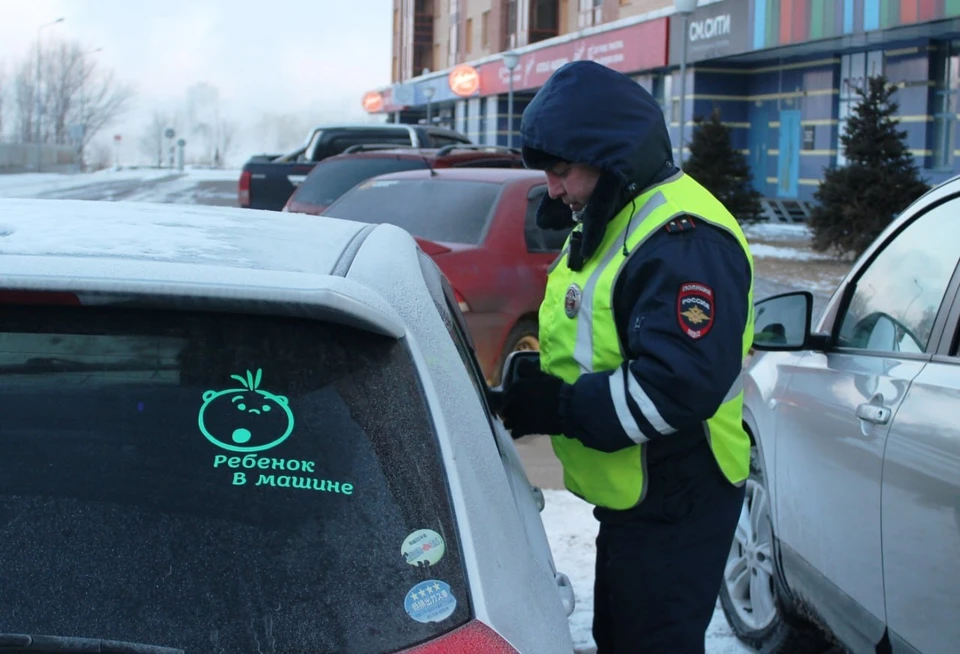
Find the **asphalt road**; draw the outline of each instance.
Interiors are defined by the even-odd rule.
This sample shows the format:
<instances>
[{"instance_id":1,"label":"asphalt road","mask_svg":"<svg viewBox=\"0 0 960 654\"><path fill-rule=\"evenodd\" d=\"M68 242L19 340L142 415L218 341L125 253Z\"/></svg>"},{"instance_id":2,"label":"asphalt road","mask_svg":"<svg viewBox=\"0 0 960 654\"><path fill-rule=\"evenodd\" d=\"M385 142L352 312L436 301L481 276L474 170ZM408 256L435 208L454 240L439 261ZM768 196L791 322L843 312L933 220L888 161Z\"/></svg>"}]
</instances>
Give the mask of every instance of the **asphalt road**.
<instances>
[{"instance_id":1,"label":"asphalt road","mask_svg":"<svg viewBox=\"0 0 960 654\"><path fill-rule=\"evenodd\" d=\"M81 185L42 192L34 196L43 199L68 199L114 201L145 201L184 204L195 204L219 206L238 206L237 195L237 182L228 180L207 180L194 178L187 174L172 173L163 177L147 178L116 179L100 182L87 182Z\"/></svg>"}]
</instances>

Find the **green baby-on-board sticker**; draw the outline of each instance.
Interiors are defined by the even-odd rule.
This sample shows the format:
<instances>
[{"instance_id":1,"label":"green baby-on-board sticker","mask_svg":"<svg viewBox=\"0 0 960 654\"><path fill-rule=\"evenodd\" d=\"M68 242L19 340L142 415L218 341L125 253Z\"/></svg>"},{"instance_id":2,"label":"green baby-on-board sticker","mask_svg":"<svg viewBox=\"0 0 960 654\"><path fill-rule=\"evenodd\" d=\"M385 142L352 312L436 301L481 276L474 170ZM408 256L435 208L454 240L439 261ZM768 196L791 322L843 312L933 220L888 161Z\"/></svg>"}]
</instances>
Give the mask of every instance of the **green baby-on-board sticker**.
<instances>
[{"instance_id":1,"label":"green baby-on-board sticker","mask_svg":"<svg viewBox=\"0 0 960 654\"><path fill-rule=\"evenodd\" d=\"M216 446L229 451L246 453L263 451L277 446L290 436L294 427L294 417L285 396L274 394L259 388L263 370L259 369L254 374L247 370L246 378L231 374L231 378L240 381L240 387L218 391L208 390L203 395L203 404L200 409L198 421L200 430L207 439Z\"/></svg>"},{"instance_id":2,"label":"green baby-on-board sticker","mask_svg":"<svg viewBox=\"0 0 960 654\"><path fill-rule=\"evenodd\" d=\"M232 486L246 486L256 477L256 482L248 485L308 490L347 495L352 495L355 489L352 483L314 477L316 461L270 456L262 456L256 453L278 446L290 436L294 428L294 417L287 398L259 389L263 371L259 368L255 374L247 370L246 376L230 375L240 383L239 387L219 391L209 390L203 393L198 422L200 431L209 442L221 449L240 454L244 456L215 455L212 468L232 470Z\"/></svg>"}]
</instances>

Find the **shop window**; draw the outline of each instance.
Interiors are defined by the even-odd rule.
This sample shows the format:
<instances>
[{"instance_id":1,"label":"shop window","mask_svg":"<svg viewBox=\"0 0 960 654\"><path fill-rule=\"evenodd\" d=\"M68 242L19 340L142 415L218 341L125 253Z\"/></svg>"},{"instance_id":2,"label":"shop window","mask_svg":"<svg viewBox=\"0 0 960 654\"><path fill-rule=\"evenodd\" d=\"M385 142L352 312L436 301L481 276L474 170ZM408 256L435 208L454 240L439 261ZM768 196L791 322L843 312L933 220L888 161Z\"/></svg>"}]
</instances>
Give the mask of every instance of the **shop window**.
<instances>
[{"instance_id":1,"label":"shop window","mask_svg":"<svg viewBox=\"0 0 960 654\"><path fill-rule=\"evenodd\" d=\"M603 0L579 0L579 9L578 28L584 28L602 24L602 8Z\"/></svg>"},{"instance_id":2,"label":"shop window","mask_svg":"<svg viewBox=\"0 0 960 654\"><path fill-rule=\"evenodd\" d=\"M509 49L517 46L518 16L518 0L506 0L505 25L505 37L506 35L505 47Z\"/></svg>"},{"instance_id":3,"label":"shop window","mask_svg":"<svg viewBox=\"0 0 960 654\"><path fill-rule=\"evenodd\" d=\"M837 167L844 166L847 162L840 137L845 132L847 118L853 114L853 108L860 102L860 97L857 93L857 89L866 89L867 78L883 74L883 51L878 51L849 54L841 57L841 73L839 91L838 134L836 146L837 152Z\"/></svg>"},{"instance_id":4,"label":"shop window","mask_svg":"<svg viewBox=\"0 0 960 654\"><path fill-rule=\"evenodd\" d=\"M960 43L943 42L933 51L931 64L933 84L931 106L933 116L932 151L932 164L935 169L952 169L954 164L954 147L956 139L957 114L960 109L958 98L960 91Z\"/></svg>"}]
</instances>

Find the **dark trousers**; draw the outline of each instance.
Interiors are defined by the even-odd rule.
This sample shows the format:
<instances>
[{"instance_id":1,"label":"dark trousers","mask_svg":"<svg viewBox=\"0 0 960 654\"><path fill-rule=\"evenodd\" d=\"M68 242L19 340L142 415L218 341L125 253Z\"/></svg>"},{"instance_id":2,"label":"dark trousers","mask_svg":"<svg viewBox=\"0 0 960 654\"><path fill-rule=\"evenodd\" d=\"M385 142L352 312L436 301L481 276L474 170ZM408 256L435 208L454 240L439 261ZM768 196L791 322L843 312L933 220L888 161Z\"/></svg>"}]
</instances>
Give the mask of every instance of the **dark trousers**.
<instances>
[{"instance_id":1,"label":"dark trousers","mask_svg":"<svg viewBox=\"0 0 960 654\"><path fill-rule=\"evenodd\" d=\"M639 506L626 512L595 508L600 527L597 542L593 635L598 647L597 654L635 654L648 653L703 654L705 633L714 612L725 565L744 498L744 486L735 487L724 478L708 447L696 447L691 452L662 461L648 468L648 494Z\"/></svg>"}]
</instances>

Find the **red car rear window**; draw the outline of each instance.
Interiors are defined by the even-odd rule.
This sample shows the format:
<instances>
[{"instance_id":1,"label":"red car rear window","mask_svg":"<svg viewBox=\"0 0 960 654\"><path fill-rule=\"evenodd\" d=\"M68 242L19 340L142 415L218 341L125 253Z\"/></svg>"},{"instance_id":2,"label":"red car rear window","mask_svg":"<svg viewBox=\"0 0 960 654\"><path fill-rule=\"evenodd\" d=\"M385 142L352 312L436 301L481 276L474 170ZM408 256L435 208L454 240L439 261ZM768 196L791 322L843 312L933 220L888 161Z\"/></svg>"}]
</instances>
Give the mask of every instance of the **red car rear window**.
<instances>
[{"instance_id":1,"label":"red car rear window","mask_svg":"<svg viewBox=\"0 0 960 654\"><path fill-rule=\"evenodd\" d=\"M319 163L299 186L290 201L306 205L325 207L330 205L356 185L372 177L387 173L423 169L428 166L425 162L417 159L356 157L329 161Z\"/></svg>"},{"instance_id":2,"label":"red car rear window","mask_svg":"<svg viewBox=\"0 0 960 654\"><path fill-rule=\"evenodd\" d=\"M502 188L500 183L454 180L435 178L393 180L389 179L373 179L355 187L326 210L323 214L338 218L369 223L386 223L399 226L415 236L439 243L478 244L482 242Z\"/></svg>"}]
</instances>

